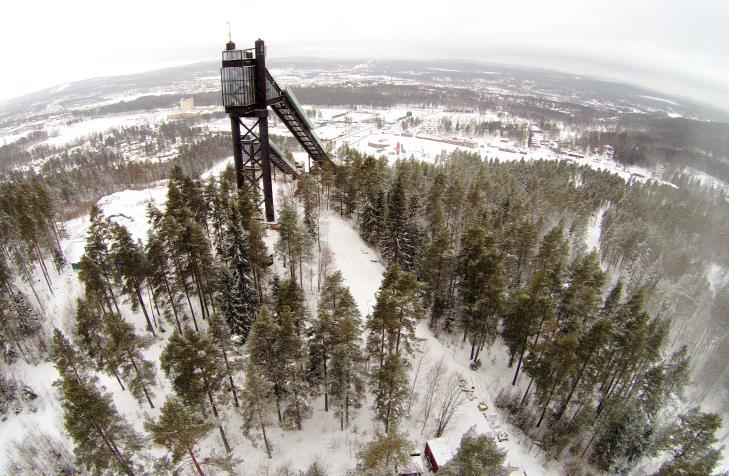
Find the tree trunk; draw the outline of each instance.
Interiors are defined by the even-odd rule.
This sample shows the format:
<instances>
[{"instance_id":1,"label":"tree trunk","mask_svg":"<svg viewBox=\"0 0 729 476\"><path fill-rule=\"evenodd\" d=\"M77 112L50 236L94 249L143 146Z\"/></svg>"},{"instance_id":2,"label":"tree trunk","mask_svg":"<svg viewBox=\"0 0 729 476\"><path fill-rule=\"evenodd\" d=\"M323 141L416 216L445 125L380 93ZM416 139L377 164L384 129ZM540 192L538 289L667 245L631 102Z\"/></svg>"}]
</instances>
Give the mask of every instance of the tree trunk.
<instances>
[{"instance_id":1,"label":"tree trunk","mask_svg":"<svg viewBox=\"0 0 729 476\"><path fill-rule=\"evenodd\" d=\"M221 349L223 354L226 371L228 375L232 395L233 395L235 406L239 408L239 402L232 375L232 374L227 356L227 353L223 345L221 345Z\"/></svg>"},{"instance_id":2,"label":"tree trunk","mask_svg":"<svg viewBox=\"0 0 729 476\"><path fill-rule=\"evenodd\" d=\"M112 371L116 379L120 385L120 386L123 391L126 390L117 372L116 368L112 366Z\"/></svg>"},{"instance_id":3,"label":"tree trunk","mask_svg":"<svg viewBox=\"0 0 729 476\"><path fill-rule=\"evenodd\" d=\"M166 272L162 269L166 290L168 294L170 301L170 306L173 312L178 330L182 335L182 331L181 324L176 307L175 299L170 286L168 280Z\"/></svg>"},{"instance_id":4,"label":"tree trunk","mask_svg":"<svg viewBox=\"0 0 729 476\"><path fill-rule=\"evenodd\" d=\"M327 357L325 353L324 357L323 362L324 380L323 378L324 395L325 411L328 412L328 394L327 365Z\"/></svg>"},{"instance_id":5,"label":"tree trunk","mask_svg":"<svg viewBox=\"0 0 729 476\"><path fill-rule=\"evenodd\" d=\"M280 424L282 421L281 404L280 406L281 399L280 390L278 384L274 384L274 393L276 397L276 401L278 420Z\"/></svg>"},{"instance_id":6,"label":"tree trunk","mask_svg":"<svg viewBox=\"0 0 729 476\"><path fill-rule=\"evenodd\" d=\"M524 346L521 351L517 365L514 377L512 382L512 386L515 386L519 374L523 359L526 350L526 346Z\"/></svg>"},{"instance_id":7,"label":"tree trunk","mask_svg":"<svg viewBox=\"0 0 729 476\"><path fill-rule=\"evenodd\" d=\"M180 280L181 280L186 298L193 320L195 330L199 332L199 328L196 319L196 317L189 293L186 276L182 272L178 257L174 254L175 266L176 270Z\"/></svg>"},{"instance_id":8,"label":"tree trunk","mask_svg":"<svg viewBox=\"0 0 729 476\"><path fill-rule=\"evenodd\" d=\"M224 430L221 422L219 416L207 379L204 375L203 379L205 390L209 399L212 408L213 414L218 424L219 431L224 444L225 449L228 453L232 451L228 441Z\"/></svg>"},{"instance_id":9,"label":"tree trunk","mask_svg":"<svg viewBox=\"0 0 729 476\"><path fill-rule=\"evenodd\" d=\"M555 421L559 421L563 415L566 410L577 387L587 365L589 361L589 358L584 362L576 379L571 387L569 392L556 417Z\"/></svg>"},{"instance_id":10,"label":"tree trunk","mask_svg":"<svg viewBox=\"0 0 729 476\"><path fill-rule=\"evenodd\" d=\"M522 399L520 403L520 405L524 405L524 404L526 401L531 387L533 383L534 378L532 377L530 380L526 390Z\"/></svg>"},{"instance_id":11,"label":"tree trunk","mask_svg":"<svg viewBox=\"0 0 729 476\"><path fill-rule=\"evenodd\" d=\"M551 402L552 397L558 383L557 379L551 389L547 400L542 411L539 419L536 425L537 428L540 427L550 402Z\"/></svg>"},{"instance_id":12,"label":"tree trunk","mask_svg":"<svg viewBox=\"0 0 729 476\"><path fill-rule=\"evenodd\" d=\"M110 437L94 422L92 422L92 426L95 428L99 435L121 465L124 469L124 472L129 476L134 476L133 472L126 461L125 461L116 445Z\"/></svg>"},{"instance_id":13,"label":"tree trunk","mask_svg":"<svg viewBox=\"0 0 729 476\"><path fill-rule=\"evenodd\" d=\"M135 292L139 300L140 305L143 311L147 325L147 329L151 332L154 337L157 337L155 332L147 310L142 296L140 286L135 283L134 286Z\"/></svg>"},{"instance_id":14,"label":"tree trunk","mask_svg":"<svg viewBox=\"0 0 729 476\"><path fill-rule=\"evenodd\" d=\"M188 453L199 476L205 476L197 460L194 455L192 448L188 447L186 447Z\"/></svg>"},{"instance_id":15,"label":"tree trunk","mask_svg":"<svg viewBox=\"0 0 729 476\"><path fill-rule=\"evenodd\" d=\"M271 459L272 456L271 453L270 445L267 438L266 430L263 418L259 408L258 412L260 424L265 445L268 458Z\"/></svg>"},{"instance_id":16,"label":"tree trunk","mask_svg":"<svg viewBox=\"0 0 729 476\"><path fill-rule=\"evenodd\" d=\"M154 409L154 405L152 401L147 388L145 384L140 371L130 351L127 348L127 354L131 362L139 380L143 390L143 392L151 408Z\"/></svg>"}]
</instances>

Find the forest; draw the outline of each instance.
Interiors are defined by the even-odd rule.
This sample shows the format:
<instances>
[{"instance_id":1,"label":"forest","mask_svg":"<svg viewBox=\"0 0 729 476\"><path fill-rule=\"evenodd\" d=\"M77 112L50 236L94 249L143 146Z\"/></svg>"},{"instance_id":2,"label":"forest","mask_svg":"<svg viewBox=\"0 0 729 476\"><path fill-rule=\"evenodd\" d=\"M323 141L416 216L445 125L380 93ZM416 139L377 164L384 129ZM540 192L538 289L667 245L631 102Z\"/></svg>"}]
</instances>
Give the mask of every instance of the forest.
<instances>
[{"instance_id":1,"label":"forest","mask_svg":"<svg viewBox=\"0 0 729 476\"><path fill-rule=\"evenodd\" d=\"M361 411L379 421L379 431L358 451L353 474L386 474L406 461L413 444L402 426L411 413L422 412L423 430L435 437L447 431L462 400L437 378L418 379L416 326L422 322L440 340L467 346L472 371L490 364L481 357L496 345L513 371L513 382L500 391L496 403L512 424L571 474L630 474L642 461L658 459L656 474L711 474L720 456L719 439L728 403L729 375L726 368L728 290L706 280L706 268L729 265L726 246L716 246L729 235L726 197L679 175L673 179L682 186L625 181L609 173L562 162L497 162L457 150L433 164L404 159L393 164L344 147L338 151L340 166L316 168L298 179L293 192L279 202L276 242L269 251L254 192L236 189L232 168L204 181L193 178L224 154L225 142L215 135L186 145L155 179L169 178L164 208L149 206L147 238L136 241L125 226L91 205L86 240L77 275L84 288L67 329L51 329L36 278L53 294L52 272L68 266L62 252L63 207L96 191L69 193L67 184L102 181L84 155L48 163L46 173L3 182L0 205L0 312L6 324L0 332L5 373L16 363L52 362L59 375L56 385L72 447L45 435L28 438L18 448L6 472L38 470L73 474L171 472L186 468L197 473L234 470L242 462L231 446L221 414L239 414L241 432L271 459L278 451L269 438L276 428L295 433L321 404L344 432ZM320 240L321 216L328 210L348 220L388 264L370 314L362 316ZM468 432L444 474L463 474L464 468L479 468L475 474L502 474L505 456L492 439ZM99 379L106 375L144 407L161 409L139 432L126 420ZM6 373L0 380L0 408L4 414L33 399L33 389ZM587 249L584 236L596 216L601 227L598 249ZM97 170L126 172L111 157ZM159 346L158 361L149 360L149 348ZM306 474L325 474L316 461ZM142 327L129 322L129 310L141 319ZM432 372L446 381L455 377L437 369ZM162 374L171 391L159 387ZM29 454L46 454L36 462Z\"/></svg>"}]
</instances>

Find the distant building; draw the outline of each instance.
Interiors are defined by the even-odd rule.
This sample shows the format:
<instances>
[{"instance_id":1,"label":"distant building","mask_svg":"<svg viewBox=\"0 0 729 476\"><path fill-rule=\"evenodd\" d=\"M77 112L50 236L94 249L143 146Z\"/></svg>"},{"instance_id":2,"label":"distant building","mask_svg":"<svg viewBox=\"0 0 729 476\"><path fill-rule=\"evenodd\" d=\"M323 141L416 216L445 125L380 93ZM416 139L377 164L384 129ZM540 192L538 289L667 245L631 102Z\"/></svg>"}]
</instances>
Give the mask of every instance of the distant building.
<instances>
[{"instance_id":1,"label":"distant building","mask_svg":"<svg viewBox=\"0 0 729 476\"><path fill-rule=\"evenodd\" d=\"M195 98L192 97L188 98L181 98L180 101L180 109L183 111L187 111L191 110L195 107L194 103L194 99Z\"/></svg>"}]
</instances>

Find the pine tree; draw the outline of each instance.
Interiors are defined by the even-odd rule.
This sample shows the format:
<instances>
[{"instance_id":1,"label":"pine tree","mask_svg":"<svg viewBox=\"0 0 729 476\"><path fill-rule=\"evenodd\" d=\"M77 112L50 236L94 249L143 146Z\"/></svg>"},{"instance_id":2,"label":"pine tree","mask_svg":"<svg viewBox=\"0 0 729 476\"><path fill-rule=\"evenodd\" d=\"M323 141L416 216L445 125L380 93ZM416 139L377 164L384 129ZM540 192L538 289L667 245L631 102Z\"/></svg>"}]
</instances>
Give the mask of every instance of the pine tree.
<instances>
[{"instance_id":1,"label":"pine tree","mask_svg":"<svg viewBox=\"0 0 729 476\"><path fill-rule=\"evenodd\" d=\"M239 401L236 386L233 379L233 374L240 366L237 360L238 354L233 342L232 336L229 328L226 323L217 314L213 314L209 321L209 332L211 337L219 348L223 358L223 361L230 386L230 390L234 400L235 406L239 407Z\"/></svg>"},{"instance_id":2,"label":"pine tree","mask_svg":"<svg viewBox=\"0 0 729 476\"><path fill-rule=\"evenodd\" d=\"M150 387L154 385L155 379L154 364L144 359L142 352L152 343L147 339L141 338L135 334L134 327L119 316L114 314L109 314L104 318L105 332L108 338L104 351L106 361L112 365L119 364L123 378L127 381L130 390L137 400L142 401L142 394L153 409L152 395Z\"/></svg>"},{"instance_id":3,"label":"pine tree","mask_svg":"<svg viewBox=\"0 0 729 476\"><path fill-rule=\"evenodd\" d=\"M87 239L84 254L81 258L80 263L79 279L85 286L86 295L94 295L99 305L106 304L106 311L121 313L115 296L113 283L114 279L113 268L109 254L108 243L110 237L109 224L105 221L101 212L96 206L92 206L90 212L90 223L87 233Z\"/></svg>"},{"instance_id":4,"label":"pine tree","mask_svg":"<svg viewBox=\"0 0 729 476\"><path fill-rule=\"evenodd\" d=\"M354 304L353 300L346 289L342 285L342 277L339 271L326 278L321 294L317 318L308 331L309 343L310 378L316 384L323 383L324 403L325 412L329 410L329 377L328 372L331 366L332 350L337 341L338 324L340 313L340 308L344 308L347 313L347 306ZM342 294L346 290L350 303L342 303Z\"/></svg>"},{"instance_id":5,"label":"pine tree","mask_svg":"<svg viewBox=\"0 0 729 476\"><path fill-rule=\"evenodd\" d=\"M444 229L433 230L433 239L425 248L419 263L418 277L424 284L426 303L430 309L430 316L428 325L437 336L440 321L443 317L449 304L449 284L452 276L454 257L450 242L449 233Z\"/></svg>"},{"instance_id":6,"label":"pine tree","mask_svg":"<svg viewBox=\"0 0 729 476\"><path fill-rule=\"evenodd\" d=\"M112 265L123 281L121 291L129 297L134 312L141 306L147 325L147 329L152 335L156 335L142 295L143 284L147 278L149 267L142 246L135 242L127 229L123 225L115 224L111 229L113 242L110 256Z\"/></svg>"},{"instance_id":7,"label":"pine tree","mask_svg":"<svg viewBox=\"0 0 729 476\"><path fill-rule=\"evenodd\" d=\"M75 324L73 330L74 340L79 349L90 359L100 364L103 357L103 350L105 338L103 334L103 314L98 310L99 306L90 304L91 297L77 299L76 304Z\"/></svg>"},{"instance_id":8,"label":"pine tree","mask_svg":"<svg viewBox=\"0 0 729 476\"><path fill-rule=\"evenodd\" d=\"M360 349L359 328L358 317L356 313L343 313L338 324L338 337L331 353L331 372L328 376L328 383L332 396L333 401L340 419L340 429L343 430L345 425L348 424L350 415L354 409L361 406L364 395L365 384L364 380L363 357Z\"/></svg>"},{"instance_id":9,"label":"pine tree","mask_svg":"<svg viewBox=\"0 0 729 476\"><path fill-rule=\"evenodd\" d=\"M419 286L413 274L402 270L396 263L386 269L378 294L373 312L367 321L368 337L367 347L371 357L377 357L380 368L384 365L385 356L411 350L411 343L414 337L416 320L420 318L421 310L418 295Z\"/></svg>"},{"instance_id":10,"label":"pine tree","mask_svg":"<svg viewBox=\"0 0 729 476\"><path fill-rule=\"evenodd\" d=\"M245 372L245 384L243 390L244 423L243 428L245 434L250 435L253 429L257 428L261 431L266 451L270 460L272 449L266 433L266 427L269 423L269 415L273 411L270 396L273 390L273 385L266 377L263 371L251 360L249 360Z\"/></svg>"},{"instance_id":11,"label":"pine tree","mask_svg":"<svg viewBox=\"0 0 729 476\"><path fill-rule=\"evenodd\" d=\"M465 233L461 255L461 280L463 309L462 314L462 320L464 331L464 338L470 333L471 351L471 359L476 361L480 352L485 344L491 344L496 336L498 324L498 314L502 306L504 289L503 270L503 256L496 247L493 237L489 235L478 225L472 225Z\"/></svg>"},{"instance_id":12,"label":"pine tree","mask_svg":"<svg viewBox=\"0 0 729 476\"><path fill-rule=\"evenodd\" d=\"M178 331L182 333L182 325L186 317L183 313L180 304L181 296L176 282L173 278L170 260L165 244L157 228L161 225L162 216L154 210L149 210L148 215L152 223L147 239L145 252L149 268L148 281L153 293L159 300L165 310L164 314L169 317L168 307L171 312Z\"/></svg>"},{"instance_id":13,"label":"pine tree","mask_svg":"<svg viewBox=\"0 0 729 476\"><path fill-rule=\"evenodd\" d=\"M226 451L231 451L220 417L218 409L218 401L223 382L226 376L221 354L217 346L207 334L194 331L188 327L184 330L183 334L176 332L172 334L165 349L162 353L160 361L162 369L170 380L177 395L185 405L199 409L205 414L205 402L209 404L221 435Z\"/></svg>"},{"instance_id":14,"label":"pine tree","mask_svg":"<svg viewBox=\"0 0 729 476\"><path fill-rule=\"evenodd\" d=\"M146 421L145 426L155 444L165 447L171 454L172 462L180 468L184 466L179 464L189 458L188 464L192 464L198 475L204 476L200 463L195 455L197 446L215 426L203 418L189 411L181 402L174 398L168 398L162 407L158 421Z\"/></svg>"},{"instance_id":15,"label":"pine tree","mask_svg":"<svg viewBox=\"0 0 729 476\"><path fill-rule=\"evenodd\" d=\"M302 336L305 328L307 317L307 313L303 289L297 283L295 279L289 279L279 283L275 295L275 309L278 316L286 309L292 313L296 328L297 335Z\"/></svg>"},{"instance_id":16,"label":"pine tree","mask_svg":"<svg viewBox=\"0 0 729 476\"><path fill-rule=\"evenodd\" d=\"M291 400L283 413L284 422L298 430L302 430L302 421L312 413L308 401L307 396L310 391L306 377L306 360L307 350L303 338L297 331L293 314L286 307L279 315L280 322L279 335L277 339L278 346L275 350L278 358L283 362L282 374L284 378L284 389L290 396Z\"/></svg>"},{"instance_id":17,"label":"pine tree","mask_svg":"<svg viewBox=\"0 0 729 476\"><path fill-rule=\"evenodd\" d=\"M710 413L704 413L695 408L687 413L680 415L678 419L661 438L657 445L658 450L670 451L672 458L661 466L657 474L660 476L669 475L700 474L710 474L720 459L721 451L713 447L717 441L716 432L721 428L722 420L720 416Z\"/></svg>"},{"instance_id":18,"label":"pine tree","mask_svg":"<svg viewBox=\"0 0 729 476\"><path fill-rule=\"evenodd\" d=\"M562 296L558 311L557 318L562 332L567 333L576 330L581 330L588 326L596 318L601 296L601 290L606 278L599 265L597 256L594 252L588 255L575 259L571 266L565 288L562 292Z\"/></svg>"},{"instance_id":19,"label":"pine tree","mask_svg":"<svg viewBox=\"0 0 729 476\"><path fill-rule=\"evenodd\" d=\"M88 376L83 364L67 339L56 329L54 333L51 356L61 377L55 384L60 390L66 430L76 444L75 452L78 464L90 470L101 473L108 469L133 476L135 469L130 456L137 453L142 449L142 440L121 417L114 406L110 395L103 393L97 388L95 379Z\"/></svg>"},{"instance_id":20,"label":"pine tree","mask_svg":"<svg viewBox=\"0 0 729 476\"><path fill-rule=\"evenodd\" d=\"M395 473L397 468L403 466L407 462L412 445L405 434L399 431L394 424L390 429L384 433L376 433L373 438L358 455L359 462L358 469L364 474L391 474Z\"/></svg>"},{"instance_id":21,"label":"pine tree","mask_svg":"<svg viewBox=\"0 0 729 476\"><path fill-rule=\"evenodd\" d=\"M407 365L404 359L398 354L393 354L386 357L382 366L375 372L373 382L377 386L373 386L375 401L374 406L376 418L384 423L385 428L385 432L401 418L406 412L407 401L409 394L407 371Z\"/></svg>"},{"instance_id":22,"label":"pine tree","mask_svg":"<svg viewBox=\"0 0 729 476\"><path fill-rule=\"evenodd\" d=\"M288 266L290 272L289 277L295 280L295 265L297 261L297 248L299 236L300 223L295 209L292 204L285 202L279 211L278 226L279 238L275 246L276 252L280 255L284 262L284 266Z\"/></svg>"},{"instance_id":23,"label":"pine tree","mask_svg":"<svg viewBox=\"0 0 729 476\"><path fill-rule=\"evenodd\" d=\"M506 452L498 447L492 436L483 434L477 435L474 426L462 436L459 448L454 456L439 472L449 476L475 476L486 475L503 476L507 474L506 469L502 466L506 457Z\"/></svg>"},{"instance_id":24,"label":"pine tree","mask_svg":"<svg viewBox=\"0 0 729 476\"><path fill-rule=\"evenodd\" d=\"M190 277L197 293L201 311L204 318L210 315L209 304L215 312L212 295L214 289L213 282L213 262L208 241L200 224L193 219L188 210L183 210L183 219L179 223L180 227L174 243L175 249L183 258L184 274Z\"/></svg>"},{"instance_id":25,"label":"pine tree","mask_svg":"<svg viewBox=\"0 0 729 476\"><path fill-rule=\"evenodd\" d=\"M252 327L248 342L249 353L251 361L259 367L266 377L273 385L273 390L276 401L276 405L279 423L283 421L281 403L285 395L286 384L285 379L285 363L278 355L280 327L275 320L271 309L267 306L262 306Z\"/></svg>"}]
</instances>

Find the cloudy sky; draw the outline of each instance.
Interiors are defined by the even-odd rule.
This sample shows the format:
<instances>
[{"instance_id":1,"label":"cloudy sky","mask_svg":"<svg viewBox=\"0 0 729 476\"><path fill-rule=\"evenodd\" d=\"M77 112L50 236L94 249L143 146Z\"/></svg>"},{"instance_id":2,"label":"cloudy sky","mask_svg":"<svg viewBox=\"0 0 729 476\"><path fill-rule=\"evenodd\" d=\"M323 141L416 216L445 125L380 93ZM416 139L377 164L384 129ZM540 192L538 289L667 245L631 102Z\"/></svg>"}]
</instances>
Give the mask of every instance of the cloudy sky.
<instances>
[{"instance_id":1,"label":"cloudy sky","mask_svg":"<svg viewBox=\"0 0 729 476\"><path fill-rule=\"evenodd\" d=\"M179 1L131 0L115 2L72 0L64 2L35 0L5 2L0 20L0 57L4 63L0 77L0 98L8 98L50 86L96 76L130 73L204 60L217 60L227 37L227 21L232 25L233 39L244 46L260 37L267 41L270 55L370 58L435 59L444 57L536 66L630 82L680 97L692 98L729 110L729 0L613 0L609 1L567 0L446 0L288 1ZM264 5L267 20L263 26L247 24L256 3Z\"/></svg>"}]
</instances>

